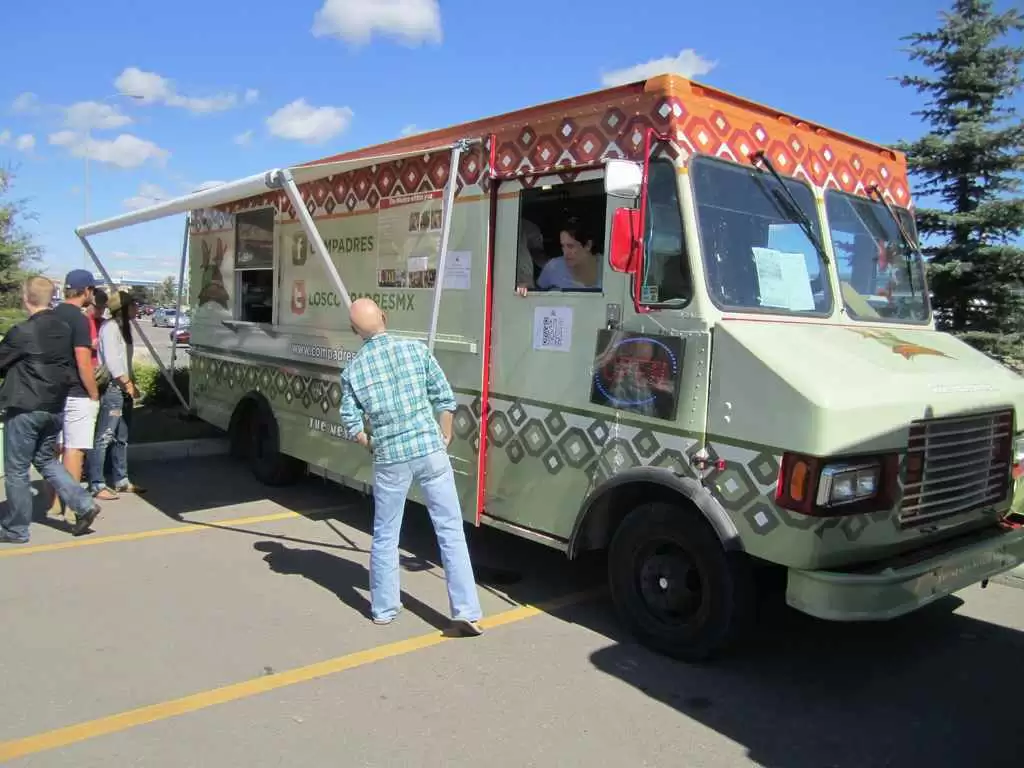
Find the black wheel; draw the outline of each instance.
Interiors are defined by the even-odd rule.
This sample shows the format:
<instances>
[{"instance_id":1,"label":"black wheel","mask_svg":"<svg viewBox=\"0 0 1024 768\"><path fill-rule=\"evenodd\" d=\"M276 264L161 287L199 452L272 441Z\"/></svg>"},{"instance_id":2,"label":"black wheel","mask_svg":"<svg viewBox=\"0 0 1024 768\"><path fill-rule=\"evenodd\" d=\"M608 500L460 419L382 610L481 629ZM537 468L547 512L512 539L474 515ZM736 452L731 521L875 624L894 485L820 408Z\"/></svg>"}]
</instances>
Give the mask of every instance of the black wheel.
<instances>
[{"instance_id":1,"label":"black wheel","mask_svg":"<svg viewBox=\"0 0 1024 768\"><path fill-rule=\"evenodd\" d=\"M295 484L305 473L306 467L304 462L280 452L279 447L279 433L277 423L270 408L263 404L259 404L250 411L243 428L248 439L245 454L254 476L262 483L272 486L281 486Z\"/></svg>"},{"instance_id":2,"label":"black wheel","mask_svg":"<svg viewBox=\"0 0 1024 768\"><path fill-rule=\"evenodd\" d=\"M726 552L712 529L695 509L657 501L639 506L627 516L616 532L609 550L608 573L611 596L619 616L642 643L661 653L694 662L708 659L731 644L748 626L752 612L752 583L748 562L743 554Z\"/></svg>"}]
</instances>

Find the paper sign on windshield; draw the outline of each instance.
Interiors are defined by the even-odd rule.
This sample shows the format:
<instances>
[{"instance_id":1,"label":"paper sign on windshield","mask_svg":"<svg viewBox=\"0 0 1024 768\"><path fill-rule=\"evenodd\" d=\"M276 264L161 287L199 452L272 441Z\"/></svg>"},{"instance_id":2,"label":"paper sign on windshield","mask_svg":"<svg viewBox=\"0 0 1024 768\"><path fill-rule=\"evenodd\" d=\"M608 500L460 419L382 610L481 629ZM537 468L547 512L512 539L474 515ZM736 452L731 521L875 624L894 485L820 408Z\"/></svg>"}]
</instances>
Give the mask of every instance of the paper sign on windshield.
<instances>
[{"instance_id":1,"label":"paper sign on windshield","mask_svg":"<svg viewBox=\"0 0 1024 768\"><path fill-rule=\"evenodd\" d=\"M801 253L784 252L769 248L752 247L760 290L760 306L765 307L778 308L798 312L814 311L815 303L805 256Z\"/></svg>"}]
</instances>

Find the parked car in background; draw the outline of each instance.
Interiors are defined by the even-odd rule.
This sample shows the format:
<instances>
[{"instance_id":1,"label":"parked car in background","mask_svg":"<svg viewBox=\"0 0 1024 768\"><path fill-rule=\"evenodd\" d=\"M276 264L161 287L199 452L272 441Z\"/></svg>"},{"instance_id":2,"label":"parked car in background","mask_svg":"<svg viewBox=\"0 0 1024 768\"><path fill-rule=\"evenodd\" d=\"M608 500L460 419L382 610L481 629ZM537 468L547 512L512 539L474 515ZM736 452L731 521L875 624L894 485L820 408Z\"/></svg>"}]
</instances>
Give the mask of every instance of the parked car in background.
<instances>
[{"instance_id":1,"label":"parked car in background","mask_svg":"<svg viewBox=\"0 0 1024 768\"><path fill-rule=\"evenodd\" d=\"M172 345L182 344L183 345L190 345L190 318L187 313L183 313L177 318L169 335Z\"/></svg>"},{"instance_id":2,"label":"parked car in background","mask_svg":"<svg viewBox=\"0 0 1024 768\"><path fill-rule=\"evenodd\" d=\"M176 310L172 308L159 308L154 312L152 322L155 327L174 327L176 318Z\"/></svg>"}]
</instances>

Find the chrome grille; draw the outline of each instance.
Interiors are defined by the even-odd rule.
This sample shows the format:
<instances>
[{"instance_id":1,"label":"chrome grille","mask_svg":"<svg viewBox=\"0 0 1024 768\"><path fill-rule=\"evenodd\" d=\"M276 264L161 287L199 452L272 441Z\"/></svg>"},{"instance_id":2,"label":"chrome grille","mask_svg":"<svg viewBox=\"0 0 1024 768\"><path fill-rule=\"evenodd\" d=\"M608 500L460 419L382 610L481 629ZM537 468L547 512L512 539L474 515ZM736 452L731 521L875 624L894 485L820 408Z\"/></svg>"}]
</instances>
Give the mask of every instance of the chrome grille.
<instances>
[{"instance_id":1,"label":"chrome grille","mask_svg":"<svg viewBox=\"0 0 1024 768\"><path fill-rule=\"evenodd\" d=\"M1012 445L1013 411L979 415L915 422L910 429L903 500L900 515L902 525L911 526L972 511L1003 499L1008 494Z\"/></svg>"}]
</instances>

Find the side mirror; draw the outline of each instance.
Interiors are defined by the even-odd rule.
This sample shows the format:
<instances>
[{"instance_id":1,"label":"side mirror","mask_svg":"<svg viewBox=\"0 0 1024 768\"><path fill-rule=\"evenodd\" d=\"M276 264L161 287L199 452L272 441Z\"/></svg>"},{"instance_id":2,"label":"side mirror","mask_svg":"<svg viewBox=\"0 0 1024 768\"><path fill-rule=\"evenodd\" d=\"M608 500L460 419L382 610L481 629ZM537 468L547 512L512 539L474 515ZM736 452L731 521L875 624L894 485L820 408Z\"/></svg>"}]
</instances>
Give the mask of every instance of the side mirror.
<instances>
[{"instance_id":1,"label":"side mirror","mask_svg":"<svg viewBox=\"0 0 1024 768\"><path fill-rule=\"evenodd\" d=\"M606 162L604 182L606 196L635 200L640 194L643 178L643 168L639 163L618 159L610 159Z\"/></svg>"},{"instance_id":2,"label":"side mirror","mask_svg":"<svg viewBox=\"0 0 1024 768\"><path fill-rule=\"evenodd\" d=\"M620 208L615 211L613 218L608 256L611 269L616 272L632 274L637 273L640 263L641 242L640 235L640 211L632 208Z\"/></svg>"}]
</instances>

